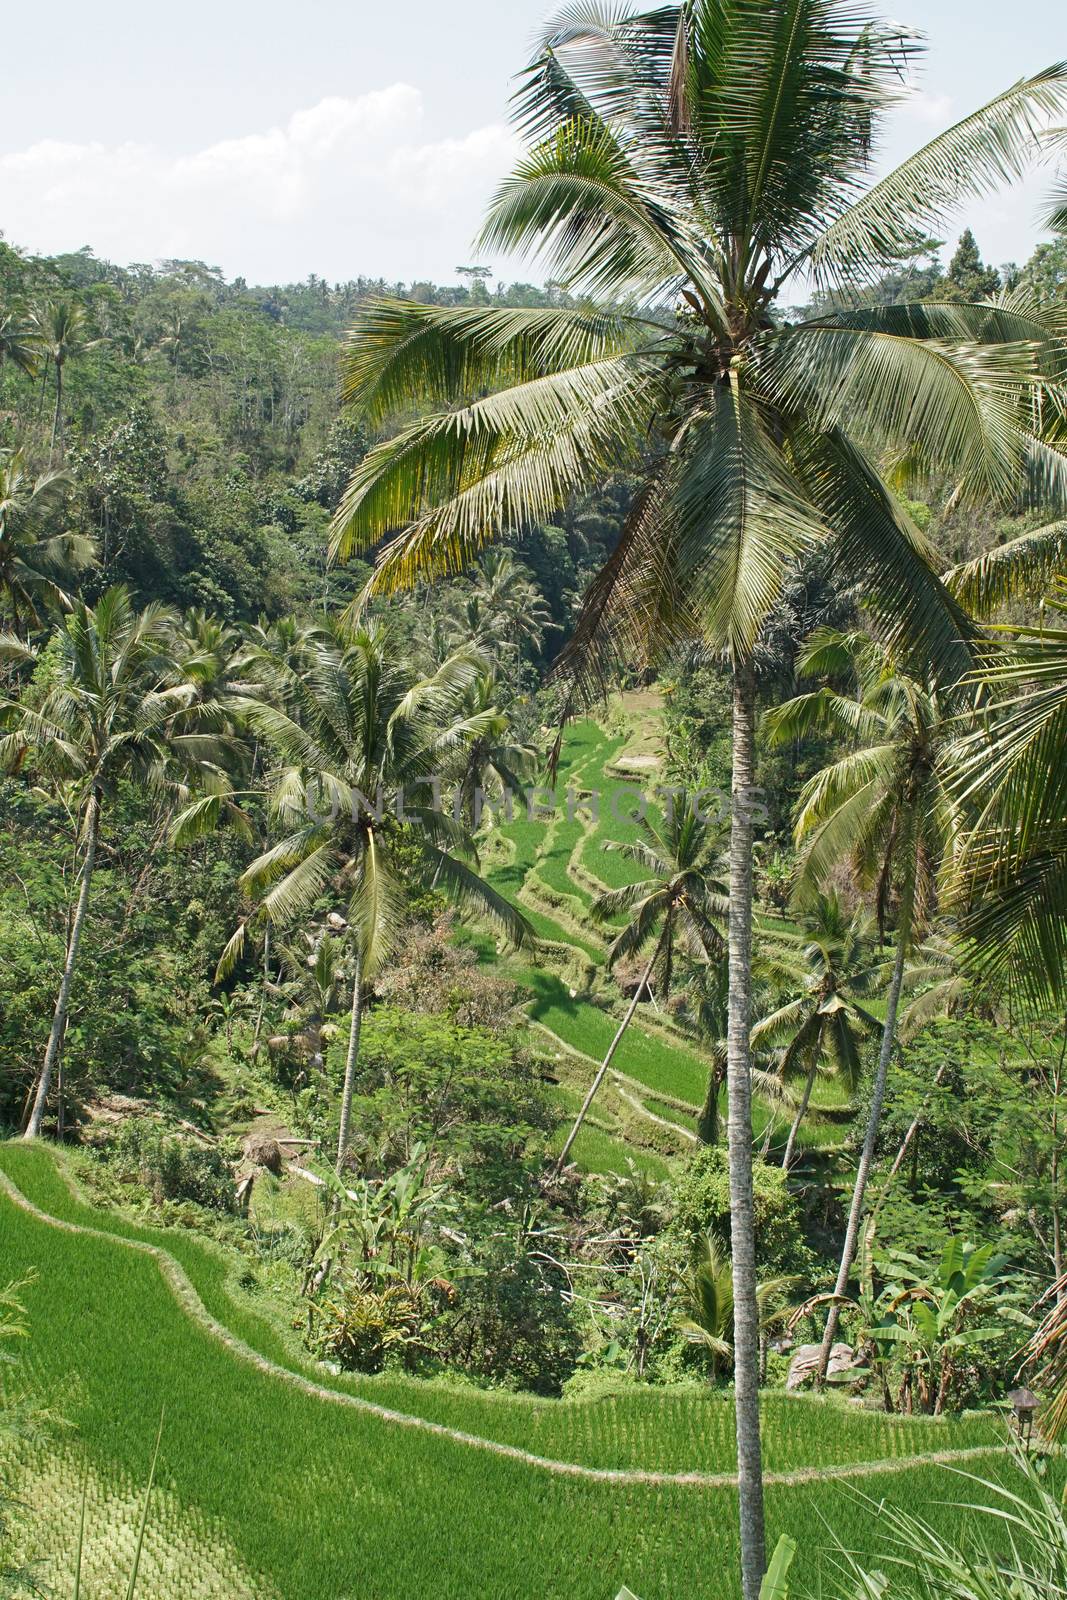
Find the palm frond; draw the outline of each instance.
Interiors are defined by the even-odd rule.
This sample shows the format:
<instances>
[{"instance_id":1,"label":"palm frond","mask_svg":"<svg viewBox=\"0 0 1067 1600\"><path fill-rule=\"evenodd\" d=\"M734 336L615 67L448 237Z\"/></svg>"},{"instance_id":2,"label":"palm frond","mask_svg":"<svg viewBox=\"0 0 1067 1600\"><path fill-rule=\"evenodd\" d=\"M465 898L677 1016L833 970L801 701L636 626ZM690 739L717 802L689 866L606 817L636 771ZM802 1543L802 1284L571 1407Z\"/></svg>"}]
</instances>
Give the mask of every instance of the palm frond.
<instances>
[{"instance_id":1,"label":"palm frond","mask_svg":"<svg viewBox=\"0 0 1067 1600\"><path fill-rule=\"evenodd\" d=\"M465 406L426 417L371 450L352 476L331 527L331 557L339 560L372 546L398 528L406 530L386 549L375 577L375 587L384 592L410 584L417 575L460 571L503 528L548 518L574 491L618 465L648 423L651 372L644 357L609 357L504 389Z\"/></svg>"},{"instance_id":2,"label":"palm frond","mask_svg":"<svg viewBox=\"0 0 1067 1600\"><path fill-rule=\"evenodd\" d=\"M943 578L947 588L972 615L981 618L990 617L1002 606L1016 599L1034 597L1044 593L1056 575L1067 570L1067 521L1059 521L1027 533L984 552L978 557L947 572Z\"/></svg>"},{"instance_id":3,"label":"palm frond","mask_svg":"<svg viewBox=\"0 0 1067 1600\"><path fill-rule=\"evenodd\" d=\"M644 183L612 131L601 119L578 115L559 125L540 145L523 158L492 199L478 243L483 250L523 253L535 250L556 280L573 290L595 296L606 291L615 299L631 294L642 302L661 300L667 287L679 281L692 284L713 314L721 314L719 287L703 263L702 241L690 231L684 216L652 185Z\"/></svg>"},{"instance_id":4,"label":"palm frond","mask_svg":"<svg viewBox=\"0 0 1067 1600\"><path fill-rule=\"evenodd\" d=\"M619 313L557 308L445 307L383 299L366 302L347 340L342 361L342 404L375 426L411 409L416 399L422 407L452 406L456 400L522 384L556 373L631 352L656 329L642 321Z\"/></svg>"},{"instance_id":5,"label":"palm frond","mask_svg":"<svg viewBox=\"0 0 1067 1600\"><path fill-rule=\"evenodd\" d=\"M892 445L929 470L946 471L972 500L991 498L1005 504L1016 495L1027 445L1019 415L1019 399L1038 374L1034 343L983 343L915 338L877 328L854 328L833 322L801 324L782 337L771 337L760 359L760 380L787 411L799 410L819 432L851 427L857 418L873 444Z\"/></svg>"},{"instance_id":6,"label":"palm frond","mask_svg":"<svg viewBox=\"0 0 1067 1600\"><path fill-rule=\"evenodd\" d=\"M824 537L824 525L763 425L755 405L734 376L714 393L715 409L695 416L682 440L676 478L670 500L670 529L674 545L675 583L686 599L687 610L698 619L704 638L738 657L747 656L797 557Z\"/></svg>"},{"instance_id":7,"label":"palm frond","mask_svg":"<svg viewBox=\"0 0 1067 1600\"><path fill-rule=\"evenodd\" d=\"M885 735L887 720L862 702L839 694L829 689L821 689L796 697L770 709L764 715L763 724L772 748L820 733L847 740L857 739L869 744Z\"/></svg>"},{"instance_id":8,"label":"palm frond","mask_svg":"<svg viewBox=\"0 0 1067 1600\"><path fill-rule=\"evenodd\" d=\"M516 948L535 943L536 937L532 926L520 910L499 894L480 876L453 855L442 852L427 844L424 849L437 879L438 887L458 906L483 918L492 926L500 930Z\"/></svg>"},{"instance_id":9,"label":"palm frond","mask_svg":"<svg viewBox=\"0 0 1067 1600\"><path fill-rule=\"evenodd\" d=\"M920 240L943 227L945 218L971 197L980 196L1023 175L1039 153L1047 119L1061 113L1067 103L1067 66L1058 62L1042 72L1018 82L933 139L876 184L828 225L814 243L808 260L818 283L870 279L910 254Z\"/></svg>"},{"instance_id":10,"label":"palm frond","mask_svg":"<svg viewBox=\"0 0 1067 1600\"><path fill-rule=\"evenodd\" d=\"M840 429L818 434L799 427L792 439L798 474L835 535L833 550L836 566L845 581L858 588L885 644L904 662L913 662L921 676L929 671L936 681L952 683L964 677L972 667L977 630L960 605L935 574L935 552L903 508L888 492L870 463Z\"/></svg>"}]
</instances>

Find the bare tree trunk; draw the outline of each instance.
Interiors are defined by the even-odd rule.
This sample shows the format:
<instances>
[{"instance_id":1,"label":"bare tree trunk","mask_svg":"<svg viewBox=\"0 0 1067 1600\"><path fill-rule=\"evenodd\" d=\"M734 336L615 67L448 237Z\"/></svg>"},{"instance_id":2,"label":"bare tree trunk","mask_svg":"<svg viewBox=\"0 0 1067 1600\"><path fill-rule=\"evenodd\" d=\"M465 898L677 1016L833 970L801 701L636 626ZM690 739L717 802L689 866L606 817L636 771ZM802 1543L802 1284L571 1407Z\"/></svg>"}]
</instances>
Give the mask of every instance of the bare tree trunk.
<instances>
[{"instance_id":1,"label":"bare tree trunk","mask_svg":"<svg viewBox=\"0 0 1067 1600\"><path fill-rule=\"evenodd\" d=\"M56 362L56 396L51 436L49 462L51 466L55 455L57 436L61 431L62 383L62 362Z\"/></svg>"},{"instance_id":2,"label":"bare tree trunk","mask_svg":"<svg viewBox=\"0 0 1067 1600\"><path fill-rule=\"evenodd\" d=\"M253 1046L253 1053L258 1047L262 1031L269 978L270 936L270 927L269 923L265 926L264 935L262 976L260 998L254 1031Z\"/></svg>"},{"instance_id":3,"label":"bare tree trunk","mask_svg":"<svg viewBox=\"0 0 1067 1600\"><path fill-rule=\"evenodd\" d=\"M741 1559L743 1600L757 1600L766 1565L759 1403L760 1335L755 1262L750 1048L752 932L755 678L751 658L733 663L733 732L729 899L728 1136L734 1331L735 1421L737 1446Z\"/></svg>"},{"instance_id":4,"label":"bare tree trunk","mask_svg":"<svg viewBox=\"0 0 1067 1600\"><path fill-rule=\"evenodd\" d=\"M865 1229L860 1264L860 1284L869 1286L873 1269L873 1249L878 1220L893 1183L897 1176L925 1118L928 1096L916 1114L905 1133L878 1197L870 1211ZM943 1081L950 1064L947 1060L937 1071L931 1088L937 1088Z\"/></svg>"},{"instance_id":5,"label":"bare tree trunk","mask_svg":"<svg viewBox=\"0 0 1067 1600\"><path fill-rule=\"evenodd\" d=\"M782 1162L782 1170L788 1174L792 1162L800 1126L809 1104L817 1069L817 1061L813 1059L805 1084L803 1093L790 1129Z\"/></svg>"},{"instance_id":6,"label":"bare tree trunk","mask_svg":"<svg viewBox=\"0 0 1067 1600\"><path fill-rule=\"evenodd\" d=\"M896 953L887 1001L887 1007L879 1057L873 1086L865 1137L857 1170L843 1248L834 1293L839 1299L845 1295L856 1252L865 1195L873 1160L884 1102L887 1077L895 1041L897 1015L907 954L911 937L916 873L914 838L915 822L913 818L905 848L905 880L901 902ZM840 1317L840 1301L831 1306L825 1327L815 1379L816 1389L824 1382L831 1349Z\"/></svg>"},{"instance_id":7,"label":"bare tree trunk","mask_svg":"<svg viewBox=\"0 0 1067 1600\"><path fill-rule=\"evenodd\" d=\"M1051 1189L1051 1211L1053 1235L1053 1266L1057 1286L1056 1295L1057 1301L1062 1300L1064 1292L1062 1286L1064 1267L1062 1228L1060 1209L1060 1130L1059 1107L1064 1061L1067 1054L1067 1017L1064 1021L1063 1043L1053 1074L1052 1150L1050 1167Z\"/></svg>"},{"instance_id":8,"label":"bare tree trunk","mask_svg":"<svg viewBox=\"0 0 1067 1600\"><path fill-rule=\"evenodd\" d=\"M337 1159L337 1173L342 1173L349 1143L349 1133L356 1064L358 1059L362 1011L361 960L358 952L355 959L349 1039L341 1104Z\"/></svg>"},{"instance_id":9,"label":"bare tree trunk","mask_svg":"<svg viewBox=\"0 0 1067 1600\"><path fill-rule=\"evenodd\" d=\"M653 968L662 948L670 922L667 922L654 951L639 982L623 1019L594 1077L575 1121L569 1132L555 1165L556 1172L562 1171L570 1151L587 1115L615 1053L634 1015L642 993L648 986Z\"/></svg>"},{"instance_id":10,"label":"bare tree trunk","mask_svg":"<svg viewBox=\"0 0 1067 1600\"><path fill-rule=\"evenodd\" d=\"M718 1144L720 1119L719 1114L719 1097L725 1074L725 1063L713 1065L709 1068L708 1085L703 1106L697 1120L696 1130L698 1139L702 1144L713 1146Z\"/></svg>"},{"instance_id":11,"label":"bare tree trunk","mask_svg":"<svg viewBox=\"0 0 1067 1600\"><path fill-rule=\"evenodd\" d=\"M87 834L86 851L82 866L82 880L76 909L69 937L61 982L43 1065L33 1107L24 1136L28 1140L40 1136L48 1096L65 1029L73 977L87 910L98 842L100 811L100 796L94 791L90 799L87 817Z\"/></svg>"}]
</instances>

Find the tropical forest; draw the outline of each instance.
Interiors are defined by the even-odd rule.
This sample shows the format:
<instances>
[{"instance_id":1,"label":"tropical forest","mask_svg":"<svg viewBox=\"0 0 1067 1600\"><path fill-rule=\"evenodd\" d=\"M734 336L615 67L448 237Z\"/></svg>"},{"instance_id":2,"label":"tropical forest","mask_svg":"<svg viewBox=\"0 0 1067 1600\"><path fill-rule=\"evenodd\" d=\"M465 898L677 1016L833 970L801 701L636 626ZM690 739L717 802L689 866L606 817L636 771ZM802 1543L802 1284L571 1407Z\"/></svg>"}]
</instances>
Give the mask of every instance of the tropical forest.
<instances>
[{"instance_id":1,"label":"tropical forest","mask_svg":"<svg viewBox=\"0 0 1067 1600\"><path fill-rule=\"evenodd\" d=\"M259 284L192 258L119 265L91 246L52 255L0 237L0 1595L80 1600L1062 1600L1067 1566L1067 66L1035 31L1032 72L930 127L894 165L880 142L924 46L918 33L847 0L675 0L653 9L581 0L544 24L508 90L518 157L469 229L473 261L439 282L366 276ZM1041 197L1040 241L993 265L967 207L1027 181Z\"/></svg>"}]
</instances>

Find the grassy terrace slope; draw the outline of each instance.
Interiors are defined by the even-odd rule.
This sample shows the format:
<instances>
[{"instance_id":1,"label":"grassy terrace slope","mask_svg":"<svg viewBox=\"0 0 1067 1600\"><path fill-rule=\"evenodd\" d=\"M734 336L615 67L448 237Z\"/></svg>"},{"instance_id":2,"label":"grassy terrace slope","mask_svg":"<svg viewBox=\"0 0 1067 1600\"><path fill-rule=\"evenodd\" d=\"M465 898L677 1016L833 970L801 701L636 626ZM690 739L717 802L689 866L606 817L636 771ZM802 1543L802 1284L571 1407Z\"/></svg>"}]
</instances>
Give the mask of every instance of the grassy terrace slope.
<instances>
[{"instance_id":1,"label":"grassy terrace slope","mask_svg":"<svg viewBox=\"0 0 1067 1600\"><path fill-rule=\"evenodd\" d=\"M256 1351L294 1372L299 1366L286 1340L229 1289L225 1256L184 1234L135 1227L76 1202L47 1151L0 1145L0 1167L43 1212L103 1230L95 1235L62 1231L0 1196L0 1277L38 1272L27 1293L35 1378L62 1403L100 1473L144 1475L161 1403L168 1409L160 1483L200 1516L222 1526L243 1562L287 1597L405 1597L430 1590L437 1596L585 1597L602 1600L626 1580L645 1600L727 1597L733 1592L734 1495L731 1488L681 1482L601 1481L557 1471L381 1418L305 1392L281 1373L264 1372L197 1321L196 1303L182 1306L156 1260L123 1242L136 1237L162 1246L183 1266L208 1312ZM344 1383L315 1372L318 1383L542 1454L583 1465L730 1472L729 1401L720 1396L638 1393L613 1402L551 1403L444 1390L410 1381ZM849 1414L827 1404L778 1398L766 1408L769 1460L785 1470L992 1444L997 1428L984 1422L934 1426ZM868 1549L874 1524L860 1502L841 1485L795 1482L770 1485L771 1526L806 1531L801 1557L808 1577L819 1543L820 1511L853 1548ZM902 1472L864 1475L858 1487L924 1509L954 1494L953 1484L934 1467L914 1466ZM1001 1465L992 1454L978 1462L987 1476ZM931 1513L958 1528L959 1513Z\"/></svg>"}]
</instances>

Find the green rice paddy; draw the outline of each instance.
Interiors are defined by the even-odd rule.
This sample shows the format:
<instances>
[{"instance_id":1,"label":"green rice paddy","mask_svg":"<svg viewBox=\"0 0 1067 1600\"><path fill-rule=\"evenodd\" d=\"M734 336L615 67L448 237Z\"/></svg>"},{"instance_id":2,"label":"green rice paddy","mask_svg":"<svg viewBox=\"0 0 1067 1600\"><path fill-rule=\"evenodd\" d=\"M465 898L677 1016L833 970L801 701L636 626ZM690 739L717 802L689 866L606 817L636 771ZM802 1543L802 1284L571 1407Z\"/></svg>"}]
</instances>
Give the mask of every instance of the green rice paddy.
<instances>
[{"instance_id":1,"label":"green rice paddy","mask_svg":"<svg viewBox=\"0 0 1067 1600\"><path fill-rule=\"evenodd\" d=\"M175 1229L161 1233L91 1209L73 1195L47 1149L0 1145L0 1167L47 1214L101 1229L103 1237L61 1231L0 1198L0 1278L37 1272L26 1293L36 1382L72 1422L97 1482L144 1481L161 1404L167 1409L159 1481L168 1506L180 1505L242 1576L289 1600L482 1596L606 1600L625 1582L646 1600L730 1600L735 1593L736 1510L733 1488L673 1482L605 1481L556 1471L317 1398L229 1349L180 1304L153 1257L126 1248L124 1237L159 1243L181 1263L210 1314L279 1367L306 1371L287 1338L232 1285L234 1265L223 1252ZM549 1402L393 1379L348 1381L314 1370L318 1383L578 1467L729 1473L734 1463L729 1396L692 1390L627 1390L591 1401ZM837 1404L775 1395L765 1405L767 1468L774 1473L998 1444L999 1425L986 1420L931 1424L848 1410ZM867 1503L845 1482L771 1482L768 1490L770 1530L800 1535L799 1585L812 1580L826 1525L855 1550L871 1549L878 1527ZM933 1466L858 1478L855 1487L876 1500L884 1494L958 1531L961 1514L936 1502L980 1495ZM992 1453L969 1463L988 1477L1004 1467Z\"/></svg>"}]
</instances>

